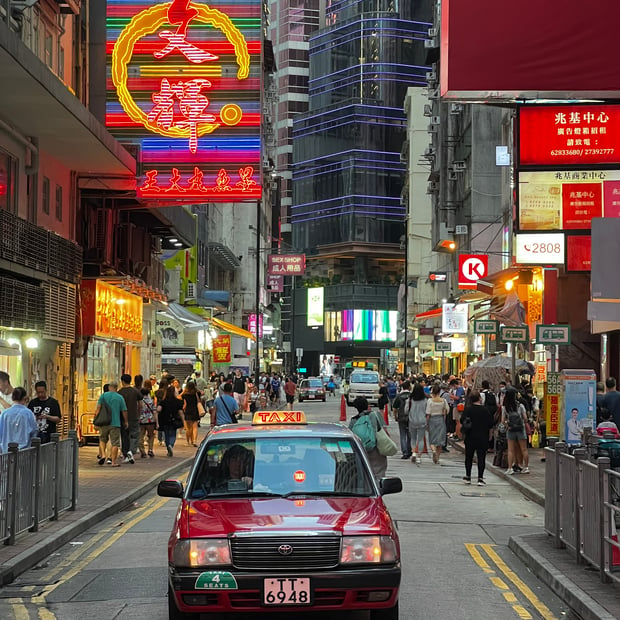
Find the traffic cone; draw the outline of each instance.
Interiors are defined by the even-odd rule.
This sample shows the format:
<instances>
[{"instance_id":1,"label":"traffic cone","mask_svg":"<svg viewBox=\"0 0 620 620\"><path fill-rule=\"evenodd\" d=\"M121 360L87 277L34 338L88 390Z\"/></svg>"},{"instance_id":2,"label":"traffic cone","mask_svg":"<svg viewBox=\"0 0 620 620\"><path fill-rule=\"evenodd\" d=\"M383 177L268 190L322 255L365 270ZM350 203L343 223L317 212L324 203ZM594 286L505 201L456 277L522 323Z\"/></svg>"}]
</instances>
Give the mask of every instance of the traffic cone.
<instances>
[{"instance_id":1,"label":"traffic cone","mask_svg":"<svg viewBox=\"0 0 620 620\"><path fill-rule=\"evenodd\" d=\"M339 421L344 422L346 422L347 417L346 414L346 402L344 394L342 394L341 397L340 412L340 416Z\"/></svg>"},{"instance_id":2,"label":"traffic cone","mask_svg":"<svg viewBox=\"0 0 620 620\"><path fill-rule=\"evenodd\" d=\"M388 425L389 425L388 406L387 402L384 407L383 415L385 424Z\"/></svg>"}]
</instances>

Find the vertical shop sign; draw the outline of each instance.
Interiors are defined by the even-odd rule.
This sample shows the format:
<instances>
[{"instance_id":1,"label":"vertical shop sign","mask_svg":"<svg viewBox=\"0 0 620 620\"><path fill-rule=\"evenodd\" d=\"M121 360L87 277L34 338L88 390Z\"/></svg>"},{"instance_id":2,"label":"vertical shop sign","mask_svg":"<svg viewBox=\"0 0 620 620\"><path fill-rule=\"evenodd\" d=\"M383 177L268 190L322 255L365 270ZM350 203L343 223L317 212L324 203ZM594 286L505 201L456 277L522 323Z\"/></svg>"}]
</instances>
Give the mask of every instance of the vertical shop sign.
<instances>
[{"instance_id":1,"label":"vertical shop sign","mask_svg":"<svg viewBox=\"0 0 620 620\"><path fill-rule=\"evenodd\" d=\"M560 373L556 372L547 372L547 381L545 401L545 411L547 430L547 437L560 437L560 394L561 388Z\"/></svg>"},{"instance_id":2,"label":"vertical shop sign","mask_svg":"<svg viewBox=\"0 0 620 620\"><path fill-rule=\"evenodd\" d=\"M219 335L213 341L213 363L231 363L231 337L228 335Z\"/></svg>"}]
</instances>

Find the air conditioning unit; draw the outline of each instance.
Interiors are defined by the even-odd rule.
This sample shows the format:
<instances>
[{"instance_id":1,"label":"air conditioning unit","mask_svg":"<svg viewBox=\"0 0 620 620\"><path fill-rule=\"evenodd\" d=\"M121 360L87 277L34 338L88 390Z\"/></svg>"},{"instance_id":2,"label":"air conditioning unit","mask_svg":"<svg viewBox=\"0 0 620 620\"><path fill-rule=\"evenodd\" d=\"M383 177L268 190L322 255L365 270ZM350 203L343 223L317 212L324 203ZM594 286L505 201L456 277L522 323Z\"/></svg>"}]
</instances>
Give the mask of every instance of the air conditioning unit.
<instances>
[{"instance_id":1,"label":"air conditioning unit","mask_svg":"<svg viewBox=\"0 0 620 620\"><path fill-rule=\"evenodd\" d=\"M453 103L450 106L450 114L454 114L455 115L459 114L463 112L463 104Z\"/></svg>"},{"instance_id":2,"label":"air conditioning unit","mask_svg":"<svg viewBox=\"0 0 620 620\"><path fill-rule=\"evenodd\" d=\"M196 287L195 283L191 282L188 282L186 288L187 292L186 293L185 300L188 301L195 301L196 299Z\"/></svg>"},{"instance_id":3,"label":"air conditioning unit","mask_svg":"<svg viewBox=\"0 0 620 620\"><path fill-rule=\"evenodd\" d=\"M432 37L434 38L426 39L424 42L424 47L427 49L433 49L438 47L439 46L437 37Z\"/></svg>"},{"instance_id":4,"label":"air conditioning unit","mask_svg":"<svg viewBox=\"0 0 620 620\"><path fill-rule=\"evenodd\" d=\"M432 110L432 106L429 104L425 104L423 113L425 117L432 117L433 113Z\"/></svg>"},{"instance_id":5,"label":"air conditioning unit","mask_svg":"<svg viewBox=\"0 0 620 620\"><path fill-rule=\"evenodd\" d=\"M463 161L454 161L452 164L453 171L462 172L466 170L466 163Z\"/></svg>"},{"instance_id":6,"label":"air conditioning unit","mask_svg":"<svg viewBox=\"0 0 620 620\"><path fill-rule=\"evenodd\" d=\"M164 291L169 301L178 301L180 296L181 282L181 278L180 269L166 269L164 276Z\"/></svg>"},{"instance_id":7,"label":"air conditioning unit","mask_svg":"<svg viewBox=\"0 0 620 620\"><path fill-rule=\"evenodd\" d=\"M439 32L438 33L438 28L434 27L428 29L428 37L431 38L438 36Z\"/></svg>"},{"instance_id":8,"label":"air conditioning unit","mask_svg":"<svg viewBox=\"0 0 620 620\"><path fill-rule=\"evenodd\" d=\"M432 116L431 119L431 124L436 125L440 125L441 121L441 117L439 116Z\"/></svg>"}]
</instances>

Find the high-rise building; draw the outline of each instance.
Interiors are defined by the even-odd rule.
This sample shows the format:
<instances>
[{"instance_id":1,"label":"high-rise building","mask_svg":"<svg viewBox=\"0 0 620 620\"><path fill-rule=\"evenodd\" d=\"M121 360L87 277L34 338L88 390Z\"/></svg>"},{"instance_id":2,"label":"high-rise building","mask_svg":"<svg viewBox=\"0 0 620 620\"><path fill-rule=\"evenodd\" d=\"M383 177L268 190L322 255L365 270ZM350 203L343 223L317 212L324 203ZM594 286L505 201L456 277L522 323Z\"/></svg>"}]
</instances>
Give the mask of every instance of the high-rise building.
<instances>
[{"instance_id":1,"label":"high-rise building","mask_svg":"<svg viewBox=\"0 0 620 620\"><path fill-rule=\"evenodd\" d=\"M295 117L293 125L293 201L291 212L294 247L307 255L306 284L324 286L326 326L321 340L314 331L306 330L304 295L296 294L295 347L305 348L305 366L316 367L321 352L340 356L342 361L359 357L373 358L387 367L387 359L379 359L395 343L398 286L402 278L404 259L404 224L407 212L401 198L405 167L401 160L401 149L406 136L406 118L403 107L407 87L426 85L425 41L432 16L432 2L397 2L393 0L345 0L325 4L323 28L310 37L309 110ZM349 331L347 321L351 317L367 317L369 329Z\"/></svg>"}]
</instances>

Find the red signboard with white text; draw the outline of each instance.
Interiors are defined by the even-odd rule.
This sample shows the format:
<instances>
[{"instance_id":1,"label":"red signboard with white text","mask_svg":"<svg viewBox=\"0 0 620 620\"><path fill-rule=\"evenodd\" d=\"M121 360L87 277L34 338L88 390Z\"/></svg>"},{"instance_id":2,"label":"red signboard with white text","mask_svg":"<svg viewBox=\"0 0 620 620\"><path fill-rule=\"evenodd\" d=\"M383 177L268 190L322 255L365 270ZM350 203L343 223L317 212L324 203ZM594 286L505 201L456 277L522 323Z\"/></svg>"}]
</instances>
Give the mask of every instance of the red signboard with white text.
<instances>
[{"instance_id":1,"label":"red signboard with white text","mask_svg":"<svg viewBox=\"0 0 620 620\"><path fill-rule=\"evenodd\" d=\"M488 255L470 254L459 254L458 288L463 289L476 289L478 280L484 278L488 273Z\"/></svg>"},{"instance_id":2,"label":"red signboard with white text","mask_svg":"<svg viewBox=\"0 0 620 620\"><path fill-rule=\"evenodd\" d=\"M297 255L290 254L286 255L282 255L270 254L268 257L268 275L283 275L290 276L303 275L305 272L305 254Z\"/></svg>"},{"instance_id":3,"label":"red signboard with white text","mask_svg":"<svg viewBox=\"0 0 620 620\"><path fill-rule=\"evenodd\" d=\"M567 271L591 271L591 235L566 235L566 267Z\"/></svg>"},{"instance_id":4,"label":"red signboard with white text","mask_svg":"<svg viewBox=\"0 0 620 620\"><path fill-rule=\"evenodd\" d=\"M531 105L519 107L519 162L521 166L538 165L576 165L609 164L620 163L620 105L568 105L546 106Z\"/></svg>"}]
</instances>

